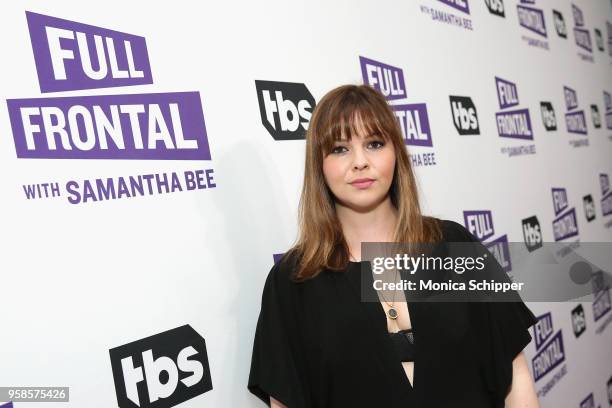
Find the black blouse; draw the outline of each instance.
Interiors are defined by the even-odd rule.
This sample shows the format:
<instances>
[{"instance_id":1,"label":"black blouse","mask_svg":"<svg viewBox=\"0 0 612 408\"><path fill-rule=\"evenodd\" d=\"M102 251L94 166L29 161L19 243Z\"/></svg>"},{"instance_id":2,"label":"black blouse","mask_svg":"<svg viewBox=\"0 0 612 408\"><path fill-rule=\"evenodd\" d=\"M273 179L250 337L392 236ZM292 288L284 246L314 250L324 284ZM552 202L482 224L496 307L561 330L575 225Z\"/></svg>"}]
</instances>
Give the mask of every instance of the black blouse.
<instances>
[{"instance_id":1,"label":"black blouse","mask_svg":"<svg viewBox=\"0 0 612 408\"><path fill-rule=\"evenodd\" d=\"M264 286L261 308L255 334L248 389L268 405L270 395L291 408L356 407L494 408L503 406L512 378L512 361L532 339L528 329L537 319L523 302L407 302L414 335L415 350L413 385L409 382L387 329L386 315L380 302L362 302L360 292L360 262L351 262L345 272L324 271L316 277L299 284L289 280L295 260L284 263L278 262L271 268ZM461 224L442 219L443 239L447 242L479 242Z\"/></svg>"}]
</instances>

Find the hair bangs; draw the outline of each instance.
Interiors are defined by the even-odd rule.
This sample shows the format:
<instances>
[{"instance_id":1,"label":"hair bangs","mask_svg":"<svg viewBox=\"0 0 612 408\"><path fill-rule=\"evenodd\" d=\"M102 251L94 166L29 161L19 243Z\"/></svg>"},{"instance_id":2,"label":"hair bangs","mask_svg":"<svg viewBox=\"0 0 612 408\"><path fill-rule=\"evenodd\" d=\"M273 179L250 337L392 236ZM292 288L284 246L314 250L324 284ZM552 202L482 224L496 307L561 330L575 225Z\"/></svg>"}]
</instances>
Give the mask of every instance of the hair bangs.
<instances>
[{"instance_id":1,"label":"hair bangs","mask_svg":"<svg viewBox=\"0 0 612 408\"><path fill-rule=\"evenodd\" d=\"M363 95L357 95L349 93L335 102L330 103L330 107L324 120L320 123L323 131L319 133L321 135L320 144L324 156L332 151L336 141L351 141L353 136L370 137L380 137L387 142L391 138L390 133L394 130L384 121L388 120L387 107L380 107L375 105L377 101L371 100Z\"/></svg>"}]
</instances>

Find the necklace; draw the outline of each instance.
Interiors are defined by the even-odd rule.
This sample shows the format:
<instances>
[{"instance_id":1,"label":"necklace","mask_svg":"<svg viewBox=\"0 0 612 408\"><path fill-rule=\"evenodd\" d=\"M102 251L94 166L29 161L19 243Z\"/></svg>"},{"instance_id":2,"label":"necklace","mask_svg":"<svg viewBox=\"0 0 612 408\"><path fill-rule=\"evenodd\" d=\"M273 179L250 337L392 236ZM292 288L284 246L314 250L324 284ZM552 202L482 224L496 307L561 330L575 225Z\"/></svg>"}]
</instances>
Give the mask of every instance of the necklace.
<instances>
[{"instance_id":1,"label":"necklace","mask_svg":"<svg viewBox=\"0 0 612 408\"><path fill-rule=\"evenodd\" d=\"M380 294L383 300L387 305L389 308L386 313L389 319L395 320L398 316L398 310L394 308L395 296L396 291L394 288L393 295L393 296L391 304L389 304L384 297L382 293L382 291ZM395 270L395 276L394 283L397 282L397 267Z\"/></svg>"},{"instance_id":2,"label":"necklace","mask_svg":"<svg viewBox=\"0 0 612 408\"><path fill-rule=\"evenodd\" d=\"M386 301L381 291L380 295L389 308L386 312L386 314L388 318L393 320L397 319L398 315L398 311L397 310L394 306L395 298L395 290L394 290L391 304ZM396 267L395 269L395 273L394 282L397 282L397 275L398 271ZM351 258L355 259L355 258L351 256ZM359 261L354 260L358 263Z\"/></svg>"}]
</instances>

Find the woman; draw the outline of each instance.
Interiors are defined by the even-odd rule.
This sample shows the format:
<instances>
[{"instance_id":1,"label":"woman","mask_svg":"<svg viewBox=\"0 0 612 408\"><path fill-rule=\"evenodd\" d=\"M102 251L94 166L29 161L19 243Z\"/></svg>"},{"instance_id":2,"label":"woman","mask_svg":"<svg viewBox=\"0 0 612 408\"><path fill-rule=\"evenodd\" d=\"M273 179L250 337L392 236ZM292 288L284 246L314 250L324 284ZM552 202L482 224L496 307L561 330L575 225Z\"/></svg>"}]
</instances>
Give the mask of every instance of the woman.
<instances>
[{"instance_id":1,"label":"woman","mask_svg":"<svg viewBox=\"0 0 612 408\"><path fill-rule=\"evenodd\" d=\"M361 242L479 242L464 227L454 222L421 215L415 179L397 120L383 96L371 87L347 85L338 87L325 95L315 108L307 132L304 182L299 209L299 236L297 242L271 269L264 286L261 308L255 336L248 389L271 407L471 407L539 407L533 384L522 349L532 340L527 329L537 320L524 303L433 303L383 299L379 302L362 302L359 290L361 268L367 261L361 261ZM500 266L493 261L491 268Z\"/></svg>"}]
</instances>

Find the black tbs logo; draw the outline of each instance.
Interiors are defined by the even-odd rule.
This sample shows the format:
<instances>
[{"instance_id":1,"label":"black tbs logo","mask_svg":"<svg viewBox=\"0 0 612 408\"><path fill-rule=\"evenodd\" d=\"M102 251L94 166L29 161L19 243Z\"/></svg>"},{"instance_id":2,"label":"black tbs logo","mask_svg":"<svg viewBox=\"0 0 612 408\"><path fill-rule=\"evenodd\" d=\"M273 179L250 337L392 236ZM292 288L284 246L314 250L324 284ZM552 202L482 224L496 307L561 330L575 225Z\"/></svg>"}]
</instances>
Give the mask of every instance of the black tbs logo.
<instances>
[{"instance_id":1,"label":"black tbs logo","mask_svg":"<svg viewBox=\"0 0 612 408\"><path fill-rule=\"evenodd\" d=\"M572 310L571 315L572 325L574 334L577 339L581 334L585 332L586 328L586 320L584 310L580 303L577 307Z\"/></svg>"},{"instance_id":2,"label":"black tbs logo","mask_svg":"<svg viewBox=\"0 0 612 408\"><path fill-rule=\"evenodd\" d=\"M598 50L602 52L604 51L604 43L602 34L600 29L596 28L594 30L595 40Z\"/></svg>"},{"instance_id":3,"label":"black tbs logo","mask_svg":"<svg viewBox=\"0 0 612 408\"><path fill-rule=\"evenodd\" d=\"M552 103L543 100L540 104L542 118L544 126L547 131L557 131L557 124L556 117Z\"/></svg>"},{"instance_id":4,"label":"black tbs logo","mask_svg":"<svg viewBox=\"0 0 612 408\"><path fill-rule=\"evenodd\" d=\"M593 105L590 105L592 121L595 128L600 128L601 126L601 118L598 107L596 104L591 104Z\"/></svg>"},{"instance_id":5,"label":"black tbs logo","mask_svg":"<svg viewBox=\"0 0 612 408\"><path fill-rule=\"evenodd\" d=\"M485 0L485 3L490 13L505 18L505 13L503 0Z\"/></svg>"},{"instance_id":6,"label":"black tbs logo","mask_svg":"<svg viewBox=\"0 0 612 408\"><path fill-rule=\"evenodd\" d=\"M542 235L540 225L536 215L522 220L523 233L526 246L529 252L536 250L543 246L542 239Z\"/></svg>"},{"instance_id":7,"label":"black tbs logo","mask_svg":"<svg viewBox=\"0 0 612 408\"><path fill-rule=\"evenodd\" d=\"M567 30L565 22L562 13L556 10L553 10L553 19L556 31L559 37L566 39L567 39Z\"/></svg>"},{"instance_id":8,"label":"black tbs logo","mask_svg":"<svg viewBox=\"0 0 612 408\"><path fill-rule=\"evenodd\" d=\"M449 96L453 121L455 127L460 135L476 135L480 134L479 125L476 108L470 97L458 96Z\"/></svg>"},{"instance_id":9,"label":"black tbs logo","mask_svg":"<svg viewBox=\"0 0 612 408\"><path fill-rule=\"evenodd\" d=\"M316 103L311 93L303 83L280 82L256 80L255 81L262 123L275 140L292 140L305 139L305 133L307 129L311 115Z\"/></svg>"},{"instance_id":10,"label":"black tbs logo","mask_svg":"<svg viewBox=\"0 0 612 408\"><path fill-rule=\"evenodd\" d=\"M584 206L585 216L588 222L590 222L596 218L596 213L595 208L594 201L591 195L589 194L583 197L583 202Z\"/></svg>"},{"instance_id":11,"label":"black tbs logo","mask_svg":"<svg viewBox=\"0 0 612 408\"><path fill-rule=\"evenodd\" d=\"M185 325L180 327L120 346L109 350L118 404L120 408L144 407L149 408L169 408L211 390L212 386L205 341L191 326Z\"/></svg>"},{"instance_id":12,"label":"black tbs logo","mask_svg":"<svg viewBox=\"0 0 612 408\"><path fill-rule=\"evenodd\" d=\"M611 376L607 383L607 389L608 399L610 407L612 407L612 376Z\"/></svg>"}]
</instances>

